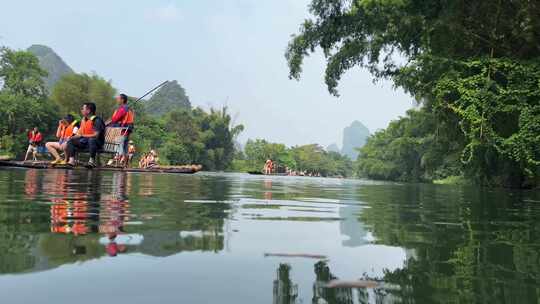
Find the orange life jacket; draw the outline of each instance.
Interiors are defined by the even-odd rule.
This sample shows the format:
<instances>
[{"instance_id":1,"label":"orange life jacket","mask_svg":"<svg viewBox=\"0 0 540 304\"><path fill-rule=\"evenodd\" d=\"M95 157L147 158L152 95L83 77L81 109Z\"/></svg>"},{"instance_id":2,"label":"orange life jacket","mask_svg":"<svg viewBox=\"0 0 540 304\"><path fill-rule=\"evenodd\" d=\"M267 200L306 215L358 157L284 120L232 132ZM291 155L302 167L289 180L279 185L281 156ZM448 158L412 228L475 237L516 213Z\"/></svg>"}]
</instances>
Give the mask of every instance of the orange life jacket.
<instances>
[{"instance_id":1,"label":"orange life jacket","mask_svg":"<svg viewBox=\"0 0 540 304\"><path fill-rule=\"evenodd\" d=\"M67 126L63 126L63 128L61 132L61 139L68 139L74 135L74 133L73 131L78 121L76 120L71 123L71 124Z\"/></svg>"},{"instance_id":2,"label":"orange life jacket","mask_svg":"<svg viewBox=\"0 0 540 304\"><path fill-rule=\"evenodd\" d=\"M93 126L94 118L95 120L96 116L92 116L89 118L83 118L80 124L80 134L85 135L90 135L94 133Z\"/></svg>"},{"instance_id":3,"label":"orange life jacket","mask_svg":"<svg viewBox=\"0 0 540 304\"><path fill-rule=\"evenodd\" d=\"M134 122L135 115L133 111L132 110L128 108L128 110L121 121L119 122L121 126L129 126L133 124ZM116 114L118 110L118 109L114 111L113 116L113 118Z\"/></svg>"}]
</instances>

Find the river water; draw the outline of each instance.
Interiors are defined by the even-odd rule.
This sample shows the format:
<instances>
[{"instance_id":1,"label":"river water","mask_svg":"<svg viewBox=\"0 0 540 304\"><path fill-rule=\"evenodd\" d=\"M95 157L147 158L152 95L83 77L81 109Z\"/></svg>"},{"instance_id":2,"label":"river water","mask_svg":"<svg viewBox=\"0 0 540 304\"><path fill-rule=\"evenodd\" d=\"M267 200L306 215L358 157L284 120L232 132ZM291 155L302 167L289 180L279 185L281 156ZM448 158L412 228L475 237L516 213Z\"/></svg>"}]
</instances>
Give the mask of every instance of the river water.
<instances>
[{"instance_id":1,"label":"river water","mask_svg":"<svg viewBox=\"0 0 540 304\"><path fill-rule=\"evenodd\" d=\"M230 174L199 173L192 175L141 174L84 171L0 169L0 303L388 303L540 303L540 193L447 186L383 183L368 181L294 177L271 177ZM330 280L359 281L367 280L377 286L326 288Z\"/></svg>"}]
</instances>

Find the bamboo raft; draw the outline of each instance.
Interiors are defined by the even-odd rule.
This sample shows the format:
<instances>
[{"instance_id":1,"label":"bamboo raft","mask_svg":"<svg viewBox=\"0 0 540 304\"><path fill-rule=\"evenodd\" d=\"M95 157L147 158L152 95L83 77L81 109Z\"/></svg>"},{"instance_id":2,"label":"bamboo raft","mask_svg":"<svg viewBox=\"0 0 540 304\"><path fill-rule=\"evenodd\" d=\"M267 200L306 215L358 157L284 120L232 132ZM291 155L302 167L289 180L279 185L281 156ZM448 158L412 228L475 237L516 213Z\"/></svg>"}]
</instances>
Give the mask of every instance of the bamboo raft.
<instances>
[{"instance_id":1,"label":"bamboo raft","mask_svg":"<svg viewBox=\"0 0 540 304\"><path fill-rule=\"evenodd\" d=\"M190 166L161 166L150 168L131 168L109 167L97 167L92 169L88 169L82 166L77 166L73 167L69 166L54 166L45 161L26 161L0 160L0 167L30 168L35 169L51 169L74 170L90 170L105 171L128 172L151 173L161 173L184 174L193 174L201 170L201 166L196 165Z\"/></svg>"},{"instance_id":2,"label":"bamboo raft","mask_svg":"<svg viewBox=\"0 0 540 304\"><path fill-rule=\"evenodd\" d=\"M279 173L265 174L264 172L260 171L248 171L247 173L251 175L257 175L274 176L288 176L287 173Z\"/></svg>"}]
</instances>

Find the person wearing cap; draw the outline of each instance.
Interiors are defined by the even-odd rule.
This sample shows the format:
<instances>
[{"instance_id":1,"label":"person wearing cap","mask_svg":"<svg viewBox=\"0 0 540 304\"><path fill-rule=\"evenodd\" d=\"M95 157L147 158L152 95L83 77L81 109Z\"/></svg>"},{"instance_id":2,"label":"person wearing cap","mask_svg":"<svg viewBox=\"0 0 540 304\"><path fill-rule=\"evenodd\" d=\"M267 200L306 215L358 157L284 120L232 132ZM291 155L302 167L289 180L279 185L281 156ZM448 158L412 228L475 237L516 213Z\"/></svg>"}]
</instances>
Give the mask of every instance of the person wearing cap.
<instances>
[{"instance_id":1,"label":"person wearing cap","mask_svg":"<svg viewBox=\"0 0 540 304\"><path fill-rule=\"evenodd\" d=\"M70 113L61 120L58 123L56 134L58 141L54 142L48 142L44 145L49 152L55 159L50 163L54 165L61 164L67 162L67 160L62 160L60 156L59 151L65 151L67 146L67 142L71 137L77 133L79 127L79 123Z\"/></svg>"}]
</instances>

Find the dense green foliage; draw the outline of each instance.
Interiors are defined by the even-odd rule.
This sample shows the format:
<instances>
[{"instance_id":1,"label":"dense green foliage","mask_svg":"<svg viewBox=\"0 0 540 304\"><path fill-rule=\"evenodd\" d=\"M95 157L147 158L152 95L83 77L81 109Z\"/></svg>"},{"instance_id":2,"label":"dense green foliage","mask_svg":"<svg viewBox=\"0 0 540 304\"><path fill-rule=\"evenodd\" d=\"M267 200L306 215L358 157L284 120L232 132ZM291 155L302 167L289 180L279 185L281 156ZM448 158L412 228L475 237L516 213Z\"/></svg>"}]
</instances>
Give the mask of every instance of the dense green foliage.
<instances>
[{"instance_id":1,"label":"dense green foliage","mask_svg":"<svg viewBox=\"0 0 540 304\"><path fill-rule=\"evenodd\" d=\"M116 91L109 82L97 75L90 75L84 74L69 74L64 76L57 82L52 91L51 98L60 108L63 113L70 113L79 114L82 103L89 102L94 102L97 107L97 114L102 117L106 118L111 116L116 106L114 98Z\"/></svg>"},{"instance_id":2,"label":"dense green foliage","mask_svg":"<svg viewBox=\"0 0 540 304\"><path fill-rule=\"evenodd\" d=\"M357 65L368 68L376 78L391 78L395 84L413 95L422 104L418 115L412 114L372 138L363 152L369 159L360 162L359 168L368 176L393 179L432 178L448 169L448 161L454 161L447 173L464 175L479 182L512 186L525 186L539 177L540 145L539 131L540 91L539 83L540 25L540 4L535 1L422 1L416 0L394 1L377 1L313 0L310 8L315 18L304 23L300 34L293 37L286 54L292 77L299 78L304 57L320 46L327 57L326 82L331 93L337 95L336 87L343 73ZM417 130L408 135L401 128ZM400 164L411 159L416 160L411 164Z\"/></svg>"},{"instance_id":3,"label":"dense green foliage","mask_svg":"<svg viewBox=\"0 0 540 304\"><path fill-rule=\"evenodd\" d=\"M161 116L175 110L187 109L191 109L191 104L189 98L186 94L185 89L175 80L168 82L159 89L146 103L148 113L155 116Z\"/></svg>"},{"instance_id":4,"label":"dense green foliage","mask_svg":"<svg viewBox=\"0 0 540 304\"><path fill-rule=\"evenodd\" d=\"M0 78L3 82L3 86L0 91L0 142L0 155L6 155L15 156L25 152L27 143L26 131L37 126L43 133L50 132L56 126L57 116L57 108L46 96L46 90L42 78L47 73L40 68L37 58L30 53L22 51L16 51L2 47L0 54Z\"/></svg>"},{"instance_id":5,"label":"dense green foliage","mask_svg":"<svg viewBox=\"0 0 540 304\"><path fill-rule=\"evenodd\" d=\"M37 98L44 98L47 94L42 78L43 77L47 76L47 72L40 67L38 59L35 56L28 52L12 50L3 46L0 50L0 78L3 84L2 91L8 94Z\"/></svg>"},{"instance_id":6,"label":"dense green foliage","mask_svg":"<svg viewBox=\"0 0 540 304\"><path fill-rule=\"evenodd\" d=\"M224 170L230 166L235 151L234 146L234 139L243 129L242 125L233 126L230 115L225 107L218 110L212 109L208 113L199 108L173 111L162 117L157 118L144 112L143 108L136 111L137 115L136 131L132 137L140 151L147 151L152 148L157 149L163 162L173 165L190 164L201 164L205 170Z\"/></svg>"},{"instance_id":7,"label":"dense green foliage","mask_svg":"<svg viewBox=\"0 0 540 304\"><path fill-rule=\"evenodd\" d=\"M247 141L243 152L237 153L232 169L239 171L261 171L267 159L273 160L278 166L278 171L285 171L286 167L293 171L315 174L319 173L323 176L342 176L344 177L352 175L352 162L348 157L332 151L330 152L325 151L321 146L315 144L291 147L289 148L282 144L268 142L262 139L257 139Z\"/></svg>"},{"instance_id":8,"label":"dense green foliage","mask_svg":"<svg viewBox=\"0 0 540 304\"><path fill-rule=\"evenodd\" d=\"M34 54L39 60L40 66L47 72L47 76L44 79L45 85L50 93L55 84L65 75L74 73L74 71L64 62L62 58L53 51L50 47L42 45L33 45L28 48L28 52Z\"/></svg>"}]
</instances>

